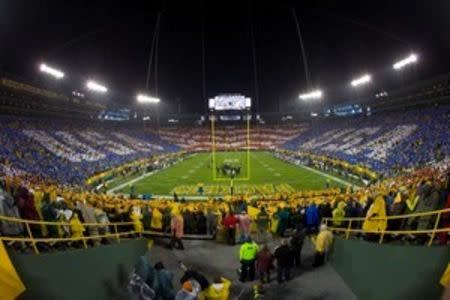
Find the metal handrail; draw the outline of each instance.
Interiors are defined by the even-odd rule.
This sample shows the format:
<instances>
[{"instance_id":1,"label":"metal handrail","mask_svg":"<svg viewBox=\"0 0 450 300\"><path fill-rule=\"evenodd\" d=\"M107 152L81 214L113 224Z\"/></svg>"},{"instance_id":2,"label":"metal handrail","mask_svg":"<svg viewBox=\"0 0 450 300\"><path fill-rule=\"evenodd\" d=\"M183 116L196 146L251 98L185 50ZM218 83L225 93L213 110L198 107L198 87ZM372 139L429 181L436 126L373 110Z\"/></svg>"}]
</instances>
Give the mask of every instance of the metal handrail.
<instances>
[{"instance_id":1,"label":"metal handrail","mask_svg":"<svg viewBox=\"0 0 450 300\"><path fill-rule=\"evenodd\" d=\"M450 213L450 208L439 210L434 211L406 214L392 216L380 217L373 217L369 219L375 221L380 220L385 220L400 219L416 217L432 215L435 215L439 213ZM338 220L347 221L365 221L367 217L351 217L347 218L341 218ZM324 218L324 220L331 221L333 221L333 218Z\"/></svg>"},{"instance_id":2,"label":"metal handrail","mask_svg":"<svg viewBox=\"0 0 450 300\"><path fill-rule=\"evenodd\" d=\"M441 210L394 216L367 218L362 217L354 218L339 218L338 221L345 224L348 223L347 228L343 228L328 226L329 229L336 232L344 232L346 239L349 239L351 233L359 233L380 234L379 244L383 243L385 234L393 235L394 234L400 235L411 234L426 234L430 235L430 240L427 246L431 246L434 238L437 233L450 232L450 227L446 228L438 228L440 220L442 214L450 213L450 208ZM35 243L73 242L82 241L85 248L87 248L87 241L92 240L96 240L104 238L115 238L120 244L120 237L135 234L142 236L143 233L152 233L147 231L141 232L132 231L122 232L117 231L119 226L132 226L136 224L135 222L120 222L98 223L82 223L83 226L90 227L111 227L115 228L113 233L91 236L47 238L39 238L33 237L30 225L72 226L67 222L55 222L31 220L10 217L4 216L0 216L0 221L13 222L24 224L28 233L28 237L22 237L0 236L0 240L15 242L31 243L36 254L40 253ZM437 215L433 229L425 230L393 230L371 231L360 229L355 229L351 228L353 222L359 222L367 220L373 221L382 220L404 219L428 216L433 216ZM326 224L337 220L332 218L325 218L321 221Z\"/></svg>"},{"instance_id":3,"label":"metal handrail","mask_svg":"<svg viewBox=\"0 0 450 300\"><path fill-rule=\"evenodd\" d=\"M383 244L385 234L392 235L430 235L430 239L427 246L431 246L437 233L441 233L450 232L450 227L440 228L438 229L442 214L450 214L450 208L426 212L425 212L383 217L373 217L337 218L336 219L330 218L323 218L322 222L327 225L330 221L332 225L336 221L347 225L346 228L327 226L329 230L337 232L345 232L345 239L349 239L351 233L355 233L376 234L380 235L379 243ZM386 221L388 224L388 220L405 219L423 217L426 216L435 216L434 225L432 229L422 230L368 230L351 228L354 222L363 222L367 220L372 221Z\"/></svg>"},{"instance_id":4,"label":"metal handrail","mask_svg":"<svg viewBox=\"0 0 450 300\"><path fill-rule=\"evenodd\" d=\"M70 223L66 222L54 221L41 221L26 219L15 218L11 217L3 216L0 215L0 221L4 220L5 221L23 223L42 225L57 225L70 226ZM135 223L131 221L130 222L100 223L82 223L82 225L87 226L94 226L117 225L121 226L124 225L132 225Z\"/></svg>"},{"instance_id":5,"label":"metal handrail","mask_svg":"<svg viewBox=\"0 0 450 300\"><path fill-rule=\"evenodd\" d=\"M135 222L125 222L91 223L80 223L85 227L114 227L114 232L106 234L100 235L84 236L84 235L77 237L56 237L52 238L42 237L44 238L34 237L30 225L64 226L70 227L72 225L68 222L62 222L58 221L54 222L23 219L5 216L0 216L0 221L20 223L25 225L26 230L28 237L10 236L0 236L0 241L18 242L25 243L31 243L35 253L40 254L36 244L39 243L73 242L82 241L84 248L87 248L87 241L92 240L96 240L104 238L115 238L120 244L120 239L122 236L126 236L138 234L141 238L143 232L136 232L135 230L123 232L118 231L118 226L132 226L136 224Z\"/></svg>"}]
</instances>

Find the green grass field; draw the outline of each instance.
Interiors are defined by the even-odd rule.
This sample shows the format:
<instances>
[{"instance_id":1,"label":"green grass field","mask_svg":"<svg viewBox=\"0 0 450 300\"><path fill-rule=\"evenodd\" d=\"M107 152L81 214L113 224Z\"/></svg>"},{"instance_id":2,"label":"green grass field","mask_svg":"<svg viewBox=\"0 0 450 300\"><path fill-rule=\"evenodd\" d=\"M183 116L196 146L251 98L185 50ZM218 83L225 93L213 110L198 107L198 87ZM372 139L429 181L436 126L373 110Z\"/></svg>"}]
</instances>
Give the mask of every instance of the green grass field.
<instances>
[{"instance_id":1,"label":"green grass field","mask_svg":"<svg viewBox=\"0 0 450 300\"><path fill-rule=\"evenodd\" d=\"M234 178L233 185L235 194L260 194L269 195L279 192L287 192L324 189L327 180L325 176L301 167L283 161L275 157L270 152L250 152L250 174L247 173L247 154L244 150L239 152L216 152L215 162L218 167L226 159L241 162L241 173ZM166 169L158 171L152 175L141 179L133 183L137 194L169 195L176 191L179 196L199 196L198 189L199 185L203 186L205 196L225 195L230 193L230 179L225 175L216 173L216 180L214 180L211 153L197 153L189 156L181 162ZM127 184L117 192L129 193L131 185ZM339 182L331 180L330 187L339 187L344 186Z\"/></svg>"}]
</instances>

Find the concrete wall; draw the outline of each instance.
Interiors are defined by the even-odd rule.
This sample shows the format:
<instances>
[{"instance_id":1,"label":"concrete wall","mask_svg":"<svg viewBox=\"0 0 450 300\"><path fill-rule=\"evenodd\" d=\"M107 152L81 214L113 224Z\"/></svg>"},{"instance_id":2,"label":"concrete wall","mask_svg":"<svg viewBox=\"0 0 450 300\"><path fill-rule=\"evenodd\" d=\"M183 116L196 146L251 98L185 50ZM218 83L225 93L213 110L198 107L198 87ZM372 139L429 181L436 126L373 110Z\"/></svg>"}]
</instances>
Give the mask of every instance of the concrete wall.
<instances>
[{"instance_id":1,"label":"concrete wall","mask_svg":"<svg viewBox=\"0 0 450 300\"><path fill-rule=\"evenodd\" d=\"M86 250L80 250L62 251L49 254L33 255L11 255L12 260L26 287L26 291L19 299L44 299L48 300L57 299L112 299L118 296L123 289L119 285L119 281L125 281L140 256L144 254L147 249L147 240L140 239L127 241L119 244L100 246Z\"/></svg>"},{"instance_id":2,"label":"concrete wall","mask_svg":"<svg viewBox=\"0 0 450 300\"><path fill-rule=\"evenodd\" d=\"M439 284L439 280L450 259L450 247L442 246L432 246L434 247L379 244L356 240L347 240L336 238L333 251L330 255L330 262L358 298L363 300L380 299L386 300L395 299L406 299L411 300L418 299L440 299L443 290Z\"/></svg>"}]
</instances>

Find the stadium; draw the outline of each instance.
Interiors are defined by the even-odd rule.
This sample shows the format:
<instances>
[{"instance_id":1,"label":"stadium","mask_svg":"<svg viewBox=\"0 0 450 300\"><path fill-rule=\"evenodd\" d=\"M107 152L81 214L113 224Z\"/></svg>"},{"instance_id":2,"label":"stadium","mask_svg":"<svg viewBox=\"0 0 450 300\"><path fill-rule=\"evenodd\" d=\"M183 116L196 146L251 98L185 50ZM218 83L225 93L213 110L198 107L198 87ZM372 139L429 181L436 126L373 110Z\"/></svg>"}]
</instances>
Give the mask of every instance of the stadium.
<instances>
[{"instance_id":1,"label":"stadium","mask_svg":"<svg viewBox=\"0 0 450 300\"><path fill-rule=\"evenodd\" d=\"M68 1L57 5L51 1L4 1L0 6L2 46L0 53L0 299L142 299L169 300L346 299L450 299L450 105L449 4L442 1L410 5L398 2L309 4L292 1L283 4L249 0L225 3L160 1L136 4Z\"/></svg>"}]
</instances>

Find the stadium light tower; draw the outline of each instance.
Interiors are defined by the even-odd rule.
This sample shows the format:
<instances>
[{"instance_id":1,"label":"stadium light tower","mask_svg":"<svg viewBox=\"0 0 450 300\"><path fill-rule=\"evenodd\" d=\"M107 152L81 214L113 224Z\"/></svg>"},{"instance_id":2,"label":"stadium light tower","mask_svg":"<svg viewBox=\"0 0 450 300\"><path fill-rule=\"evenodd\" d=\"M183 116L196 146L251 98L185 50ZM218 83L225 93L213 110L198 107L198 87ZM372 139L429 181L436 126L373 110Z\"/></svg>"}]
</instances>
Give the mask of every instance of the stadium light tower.
<instances>
[{"instance_id":1,"label":"stadium light tower","mask_svg":"<svg viewBox=\"0 0 450 300\"><path fill-rule=\"evenodd\" d=\"M416 54L412 53L407 57L393 64L393 69L398 71L399 70L403 69L405 66L416 63L418 61L418 57Z\"/></svg>"},{"instance_id":2,"label":"stadium light tower","mask_svg":"<svg viewBox=\"0 0 450 300\"><path fill-rule=\"evenodd\" d=\"M104 93L105 93L109 90L106 87L94 81L91 81L91 80L86 83L86 87L90 90L97 92Z\"/></svg>"},{"instance_id":3,"label":"stadium light tower","mask_svg":"<svg viewBox=\"0 0 450 300\"><path fill-rule=\"evenodd\" d=\"M139 103L149 104L152 103L159 103L160 101L160 99L158 98L143 94L138 94L136 98Z\"/></svg>"},{"instance_id":4,"label":"stadium light tower","mask_svg":"<svg viewBox=\"0 0 450 300\"><path fill-rule=\"evenodd\" d=\"M366 84L370 82L371 82L371 75L369 74L364 74L364 75L351 81L351 85L354 87L355 87Z\"/></svg>"},{"instance_id":5,"label":"stadium light tower","mask_svg":"<svg viewBox=\"0 0 450 300\"><path fill-rule=\"evenodd\" d=\"M304 101L319 99L321 99L323 94L323 93L319 88L318 90L314 90L307 93L301 94L299 95L299 99L303 100Z\"/></svg>"},{"instance_id":6,"label":"stadium light tower","mask_svg":"<svg viewBox=\"0 0 450 300\"><path fill-rule=\"evenodd\" d=\"M40 70L41 72L52 76L57 79L61 79L63 78L65 74L61 71L55 68L49 66L44 63L43 62L40 66Z\"/></svg>"}]
</instances>

